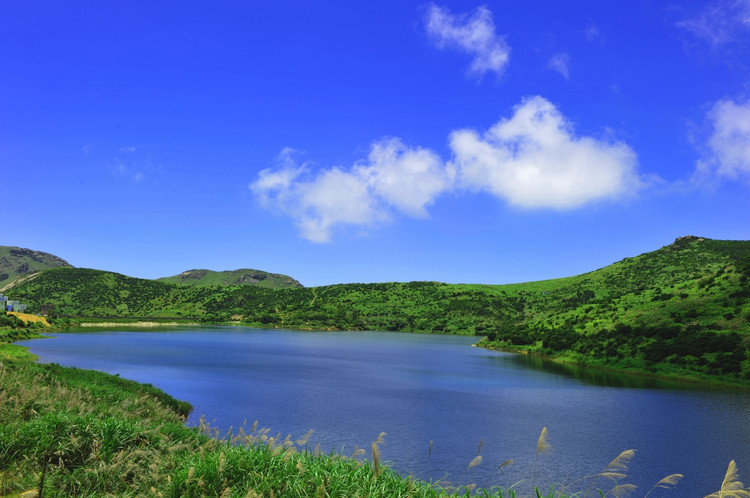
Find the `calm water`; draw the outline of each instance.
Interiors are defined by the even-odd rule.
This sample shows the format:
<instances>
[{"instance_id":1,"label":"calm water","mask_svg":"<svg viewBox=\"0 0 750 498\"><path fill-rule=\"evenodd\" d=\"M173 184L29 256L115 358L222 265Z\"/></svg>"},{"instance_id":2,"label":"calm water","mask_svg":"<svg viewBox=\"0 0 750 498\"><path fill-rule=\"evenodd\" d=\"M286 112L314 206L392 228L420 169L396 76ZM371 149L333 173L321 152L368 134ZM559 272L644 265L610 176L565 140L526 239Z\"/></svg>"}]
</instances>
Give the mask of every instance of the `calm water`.
<instances>
[{"instance_id":1,"label":"calm water","mask_svg":"<svg viewBox=\"0 0 750 498\"><path fill-rule=\"evenodd\" d=\"M547 426L552 451L540 456L537 483L543 486L600 471L624 449L637 449L627 481L637 485L640 497L663 476L679 472L687 476L673 492L649 496L702 496L719 489L730 459L736 459L743 482L750 483L750 397L748 393L679 387L555 366L521 356L469 347L475 338L370 332L314 332L220 328L154 332L61 333L54 339L21 342L44 361L105 371L154 385L195 407L188 423L195 424L202 413L219 428L254 423L297 439L313 428L312 448L318 441L326 452L336 450L350 455L356 446L368 449L380 432L388 433L381 454L395 470L424 479L445 478L453 483L508 486L526 478L516 489L526 492L529 488L537 439L543 426ZM483 463L463 474L483 438ZM497 466L510 458L515 462L498 473ZM428 464L429 441L434 441L431 460Z\"/></svg>"}]
</instances>

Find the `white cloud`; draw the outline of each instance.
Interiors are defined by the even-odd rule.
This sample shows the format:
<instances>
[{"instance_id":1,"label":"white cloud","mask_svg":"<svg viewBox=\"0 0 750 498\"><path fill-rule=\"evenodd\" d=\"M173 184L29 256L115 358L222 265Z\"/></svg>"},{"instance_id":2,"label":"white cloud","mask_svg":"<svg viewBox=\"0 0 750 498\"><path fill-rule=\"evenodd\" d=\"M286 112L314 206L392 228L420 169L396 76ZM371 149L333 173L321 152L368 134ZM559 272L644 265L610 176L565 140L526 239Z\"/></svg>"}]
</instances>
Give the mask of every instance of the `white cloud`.
<instances>
[{"instance_id":1,"label":"white cloud","mask_svg":"<svg viewBox=\"0 0 750 498\"><path fill-rule=\"evenodd\" d=\"M568 54L564 53L557 53L550 58L548 62L547 67L557 72L563 76L566 80L569 79L569 66L570 58Z\"/></svg>"},{"instance_id":2,"label":"white cloud","mask_svg":"<svg viewBox=\"0 0 750 498\"><path fill-rule=\"evenodd\" d=\"M392 211L396 210L410 216L421 217L427 216L426 206L433 202L435 197L450 187L453 177L436 154L426 149L406 147L399 139L389 138L373 144L367 159L357 163L347 170L335 167L324 170L313 175L306 163L297 167L293 150L285 149L278 158L276 167L260 171L258 179L249 186L265 206L275 208L294 219L304 238L314 242L329 242L334 229L339 226L350 225L367 227L390 220Z\"/></svg>"},{"instance_id":3,"label":"white cloud","mask_svg":"<svg viewBox=\"0 0 750 498\"><path fill-rule=\"evenodd\" d=\"M502 38L495 33L495 27L492 14L486 6L480 6L470 15L453 15L446 9L433 4L429 7L425 22L427 33L439 48L452 47L468 53L473 56L469 72L481 76L489 70L500 75L509 61L510 49Z\"/></svg>"},{"instance_id":4,"label":"white cloud","mask_svg":"<svg viewBox=\"0 0 750 498\"><path fill-rule=\"evenodd\" d=\"M482 136L472 130L462 130L451 133L450 142L461 184L470 189L489 192L514 205L526 208L546 208L565 209L574 208L595 200L617 198L636 191L643 185L636 172L637 160L634 150L622 143L599 140L589 137L576 137L570 124L551 102L537 96L525 100L515 108L514 115L509 119L503 119Z\"/></svg>"},{"instance_id":5,"label":"white cloud","mask_svg":"<svg viewBox=\"0 0 750 498\"><path fill-rule=\"evenodd\" d=\"M619 198L638 191L645 183L637 175L637 158L631 148L622 143L575 135L570 124L548 100L538 96L521 101L510 119L503 119L481 136L473 130L458 130L449 135L453 158L446 165L435 152L425 148L405 146L398 138L386 138L372 144L368 157L347 168L332 167L313 172L308 162L299 164L295 150L285 149L278 155L275 167L263 170L249 186L264 206L277 210L293 219L304 238L314 242L329 242L338 227L369 227L388 222L397 214L415 217L428 217L427 209L442 193L461 191L487 191L512 205L528 208L572 209L596 200Z\"/></svg>"},{"instance_id":6,"label":"white cloud","mask_svg":"<svg viewBox=\"0 0 750 498\"><path fill-rule=\"evenodd\" d=\"M298 206L302 208L298 215L298 225L304 237L314 242L326 242L330 240L332 230L334 226L346 224L368 226L386 219L385 213L379 209L365 181L357 175L335 168L323 172L312 181L297 185Z\"/></svg>"},{"instance_id":7,"label":"white cloud","mask_svg":"<svg viewBox=\"0 0 750 498\"><path fill-rule=\"evenodd\" d=\"M276 169L265 169L259 172L259 178L250 185L251 190L257 195L264 206L271 207L274 205L285 205L289 202L287 199L291 192L294 181L307 170L305 164L298 167L295 160L296 151L291 148L284 148L279 154L276 159Z\"/></svg>"},{"instance_id":8,"label":"white cloud","mask_svg":"<svg viewBox=\"0 0 750 498\"><path fill-rule=\"evenodd\" d=\"M707 116L712 128L712 133L707 144L711 155L698 163L697 176L693 179L700 182L705 182L708 176L726 177L731 178L745 177L750 179L750 100L738 103L731 100L721 100L716 103L709 112Z\"/></svg>"},{"instance_id":9,"label":"white cloud","mask_svg":"<svg viewBox=\"0 0 750 498\"><path fill-rule=\"evenodd\" d=\"M705 40L715 46L723 45L734 40L742 31L750 30L750 0L717 0L709 4L698 14L692 18L681 22L677 24L697 37Z\"/></svg>"},{"instance_id":10,"label":"white cloud","mask_svg":"<svg viewBox=\"0 0 750 498\"><path fill-rule=\"evenodd\" d=\"M422 148L407 148L399 139L391 138L375 143L372 147L367 162L358 165L354 172L360 177L366 179L373 192L386 203L411 216L424 218L428 215L425 207L433 202L435 197L450 187L454 176L452 170L446 169L439 157L430 150Z\"/></svg>"}]
</instances>

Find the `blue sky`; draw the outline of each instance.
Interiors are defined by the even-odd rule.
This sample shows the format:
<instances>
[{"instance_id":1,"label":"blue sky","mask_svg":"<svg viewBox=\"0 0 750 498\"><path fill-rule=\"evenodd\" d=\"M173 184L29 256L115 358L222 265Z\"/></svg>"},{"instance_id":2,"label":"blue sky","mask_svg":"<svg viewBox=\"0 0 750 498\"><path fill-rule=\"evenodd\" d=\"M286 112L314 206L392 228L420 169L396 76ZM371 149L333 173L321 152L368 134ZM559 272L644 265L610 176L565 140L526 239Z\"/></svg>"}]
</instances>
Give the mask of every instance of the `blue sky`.
<instances>
[{"instance_id":1,"label":"blue sky","mask_svg":"<svg viewBox=\"0 0 750 498\"><path fill-rule=\"evenodd\" d=\"M750 0L655 2L401 2L79 2L10 2L0 11L0 243L51 252L74 264L151 279L197 268L220 270L248 267L289 274L308 286L338 283L423 280L501 284L576 275L670 243L688 233L716 239L750 239Z\"/></svg>"}]
</instances>

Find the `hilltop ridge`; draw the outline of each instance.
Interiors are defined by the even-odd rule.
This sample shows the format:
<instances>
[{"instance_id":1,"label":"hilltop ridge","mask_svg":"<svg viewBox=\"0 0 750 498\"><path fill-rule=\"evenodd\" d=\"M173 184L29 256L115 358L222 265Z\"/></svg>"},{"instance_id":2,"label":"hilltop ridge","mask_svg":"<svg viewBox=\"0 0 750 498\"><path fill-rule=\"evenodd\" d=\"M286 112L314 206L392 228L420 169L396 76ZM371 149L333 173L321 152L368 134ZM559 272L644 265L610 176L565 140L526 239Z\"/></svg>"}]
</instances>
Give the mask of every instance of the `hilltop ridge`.
<instances>
[{"instance_id":1,"label":"hilltop ridge","mask_svg":"<svg viewBox=\"0 0 750 498\"><path fill-rule=\"evenodd\" d=\"M255 285L268 288L302 287L301 283L290 276L253 269L243 269L224 271L215 271L203 269L195 269L186 271L178 275L156 279L160 282L188 285ZM39 272L55 268L64 267L74 268L71 264L59 257L50 253L12 246L0 246L0 291L7 290L27 279L35 278Z\"/></svg>"},{"instance_id":2,"label":"hilltop ridge","mask_svg":"<svg viewBox=\"0 0 750 498\"><path fill-rule=\"evenodd\" d=\"M169 283L188 285L255 285L268 288L303 287L301 283L290 276L253 269L242 269L223 271L215 271L204 269L193 269L174 276L158 278L158 281Z\"/></svg>"},{"instance_id":3,"label":"hilltop ridge","mask_svg":"<svg viewBox=\"0 0 750 498\"><path fill-rule=\"evenodd\" d=\"M36 272L52 268L61 267L72 267L69 263L63 259L50 253L12 246L0 246L0 291L10 287L18 278L30 275Z\"/></svg>"}]
</instances>

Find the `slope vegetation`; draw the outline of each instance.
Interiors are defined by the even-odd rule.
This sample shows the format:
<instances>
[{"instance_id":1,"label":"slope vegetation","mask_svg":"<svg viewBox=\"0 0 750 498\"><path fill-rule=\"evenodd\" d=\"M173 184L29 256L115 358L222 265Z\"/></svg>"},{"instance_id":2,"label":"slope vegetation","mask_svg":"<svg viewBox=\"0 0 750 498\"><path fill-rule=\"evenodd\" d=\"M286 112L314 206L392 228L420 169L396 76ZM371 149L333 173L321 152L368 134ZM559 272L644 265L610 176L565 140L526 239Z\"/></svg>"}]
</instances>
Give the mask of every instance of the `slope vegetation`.
<instances>
[{"instance_id":1,"label":"slope vegetation","mask_svg":"<svg viewBox=\"0 0 750 498\"><path fill-rule=\"evenodd\" d=\"M447 284L430 282L337 285L312 288L269 289L243 285L189 286L142 280L102 271L67 268L52 269L13 288L13 298L28 303L32 312L42 304L55 304L58 316L78 318L87 317L187 317L213 323L235 322L249 325L316 329L383 330L482 335L486 346L504 349L521 350L580 363L665 375L701 377L738 383L750 382L750 242L684 237L659 250L624 260L587 274L562 279L500 286Z\"/></svg>"}]
</instances>

